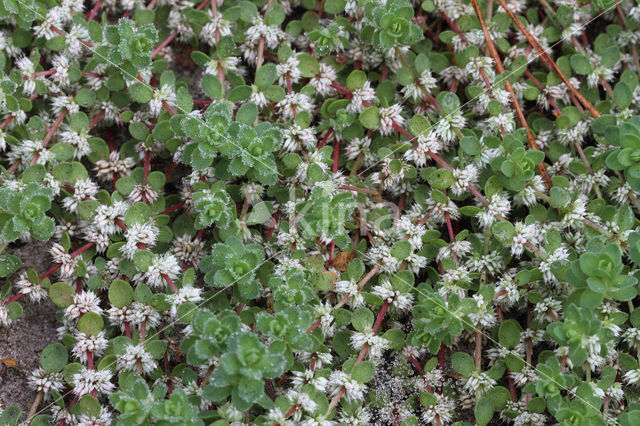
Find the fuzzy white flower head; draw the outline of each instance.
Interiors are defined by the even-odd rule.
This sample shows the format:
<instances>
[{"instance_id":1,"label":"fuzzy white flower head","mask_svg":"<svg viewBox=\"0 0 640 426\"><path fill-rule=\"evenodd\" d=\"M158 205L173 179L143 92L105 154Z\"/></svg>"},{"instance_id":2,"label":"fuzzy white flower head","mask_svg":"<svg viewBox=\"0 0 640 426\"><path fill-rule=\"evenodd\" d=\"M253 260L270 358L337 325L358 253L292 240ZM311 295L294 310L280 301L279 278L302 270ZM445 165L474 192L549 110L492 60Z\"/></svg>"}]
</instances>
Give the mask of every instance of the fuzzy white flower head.
<instances>
[{"instance_id":1,"label":"fuzzy white flower head","mask_svg":"<svg viewBox=\"0 0 640 426\"><path fill-rule=\"evenodd\" d=\"M181 267L178 263L176 257L169 253L165 253L160 255L153 255L151 262L151 264L145 272L136 276L137 279L143 279L151 288L165 288L168 284L167 277L172 281L178 278L181 272Z\"/></svg>"},{"instance_id":2,"label":"fuzzy white flower head","mask_svg":"<svg viewBox=\"0 0 640 426\"><path fill-rule=\"evenodd\" d=\"M507 217L511 207L508 197L505 193L493 193L488 199L488 206L484 208L484 211L478 213L479 224L484 228L489 227L498 220L500 216Z\"/></svg>"},{"instance_id":3,"label":"fuzzy white flower head","mask_svg":"<svg viewBox=\"0 0 640 426\"><path fill-rule=\"evenodd\" d=\"M352 91L352 95L350 104L346 108L347 112L360 113L366 109L368 104L372 103L376 98L375 89L372 88L369 81L366 81L361 89L359 88Z\"/></svg>"},{"instance_id":4,"label":"fuzzy white flower head","mask_svg":"<svg viewBox=\"0 0 640 426\"><path fill-rule=\"evenodd\" d=\"M328 386L332 396L336 396L343 386L345 390L344 396L347 401L353 402L362 401L364 397L365 386L354 380L341 370L336 370L331 373L328 380L329 380Z\"/></svg>"},{"instance_id":5,"label":"fuzzy white flower head","mask_svg":"<svg viewBox=\"0 0 640 426\"><path fill-rule=\"evenodd\" d=\"M178 294L171 294L167 296L167 302L171 303L170 313L173 318L177 318L177 310L180 305L187 302L191 302L197 304L202 301L202 289L195 287L190 286L186 286L178 289Z\"/></svg>"},{"instance_id":6,"label":"fuzzy white flower head","mask_svg":"<svg viewBox=\"0 0 640 426\"><path fill-rule=\"evenodd\" d=\"M344 280L336 282L335 287L335 291L343 296L350 296L350 302L351 306L355 308L364 304L364 298L359 289L357 281L354 278L349 280Z\"/></svg>"},{"instance_id":7,"label":"fuzzy white flower head","mask_svg":"<svg viewBox=\"0 0 640 426\"><path fill-rule=\"evenodd\" d=\"M383 337L375 335L371 329L366 329L361 332L356 332L351 335L351 346L358 351L362 350L365 344L368 344L369 349L367 353L370 359L377 360L382 356L383 352L389 348L389 341Z\"/></svg>"},{"instance_id":8,"label":"fuzzy white flower head","mask_svg":"<svg viewBox=\"0 0 640 426\"><path fill-rule=\"evenodd\" d=\"M104 394L108 395L114 391L115 387L113 383L111 383L112 374L110 370L108 369L101 370L89 369L83 366L79 373L73 374L73 382L75 386L73 390L74 394L79 397L89 394L95 391L99 394Z\"/></svg>"},{"instance_id":9,"label":"fuzzy white flower head","mask_svg":"<svg viewBox=\"0 0 640 426\"><path fill-rule=\"evenodd\" d=\"M400 104L395 104L388 107L379 109L380 120L379 129L382 135L390 135L394 130L394 125L399 126L403 126L406 120L401 114L402 112L402 108Z\"/></svg>"},{"instance_id":10,"label":"fuzzy white flower head","mask_svg":"<svg viewBox=\"0 0 640 426\"><path fill-rule=\"evenodd\" d=\"M82 291L75 294L73 298L73 303L65 309L65 316L69 319L75 319L87 313L92 312L100 315L103 311L100 306L100 299L96 294L91 291Z\"/></svg>"},{"instance_id":11,"label":"fuzzy white flower head","mask_svg":"<svg viewBox=\"0 0 640 426\"><path fill-rule=\"evenodd\" d=\"M412 308L413 300L413 295L410 293L404 293L394 289L391 283L388 279L382 279L379 285L372 288L371 293L380 297L384 301L388 303L394 309L398 311L406 311Z\"/></svg>"},{"instance_id":12,"label":"fuzzy white flower head","mask_svg":"<svg viewBox=\"0 0 640 426\"><path fill-rule=\"evenodd\" d=\"M87 200L95 200L95 196L99 189L98 185L89 178L75 180L73 187L73 194L63 199L63 206L70 212L77 212L77 209L80 202Z\"/></svg>"},{"instance_id":13,"label":"fuzzy white flower head","mask_svg":"<svg viewBox=\"0 0 640 426\"><path fill-rule=\"evenodd\" d=\"M107 347L109 342L105 337L105 331L100 331L97 335L93 336L81 332L77 332L74 336L76 342L71 353L83 363L87 362L88 355L87 352L91 352L94 357L98 358L102 356Z\"/></svg>"},{"instance_id":14,"label":"fuzzy white flower head","mask_svg":"<svg viewBox=\"0 0 640 426\"><path fill-rule=\"evenodd\" d=\"M143 344L134 345L130 344L125 347L123 354L116 355L117 361L117 367L119 371L133 371L137 369L138 365L140 366L140 371L144 374L151 373L157 366L155 361L150 353L148 352Z\"/></svg>"},{"instance_id":15,"label":"fuzzy white flower head","mask_svg":"<svg viewBox=\"0 0 640 426\"><path fill-rule=\"evenodd\" d=\"M47 299L48 295L48 291L41 287L40 283L34 283L29 280L26 273L22 273L18 279L16 280L15 285L19 292L28 296L31 301L38 303L42 301Z\"/></svg>"},{"instance_id":16,"label":"fuzzy white flower head","mask_svg":"<svg viewBox=\"0 0 640 426\"><path fill-rule=\"evenodd\" d=\"M39 367L31 373L28 379L29 386L37 392L43 392L45 396L45 400L48 399L50 390L61 391L64 387L64 378L62 373L48 373L41 367Z\"/></svg>"},{"instance_id":17,"label":"fuzzy white flower head","mask_svg":"<svg viewBox=\"0 0 640 426\"><path fill-rule=\"evenodd\" d=\"M154 221L150 220L144 222L132 224L125 233L126 243L121 249L121 251L127 258L132 259L135 252L139 250L141 245L148 249L155 245L159 232L158 228Z\"/></svg>"}]
</instances>

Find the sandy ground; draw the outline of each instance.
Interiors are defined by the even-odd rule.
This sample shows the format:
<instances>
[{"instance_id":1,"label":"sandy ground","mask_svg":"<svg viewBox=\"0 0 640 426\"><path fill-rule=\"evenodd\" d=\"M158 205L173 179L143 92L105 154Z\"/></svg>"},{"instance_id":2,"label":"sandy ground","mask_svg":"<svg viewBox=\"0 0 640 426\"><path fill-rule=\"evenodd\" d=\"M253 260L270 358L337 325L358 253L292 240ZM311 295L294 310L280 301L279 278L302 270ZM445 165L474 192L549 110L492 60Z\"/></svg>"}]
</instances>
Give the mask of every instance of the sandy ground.
<instances>
[{"instance_id":1,"label":"sandy ground","mask_svg":"<svg viewBox=\"0 0 640 426\"><path fill-rule=\"evenodd\" d=\"M48 300L37 304L24 300L23 304L24 312L23 316L8 328L0 328L0 406L19 405L23 411L23 420L35 397L35 392L29 388L27 381L29 374L39 366L40 354L44 347L57 340L56 335L55 305ZM50 259L47 252L49 245L45 243L36 242L27 244L21 247L7 249L6 252L20 257L23 261L24 268L33 267L39 272L43 272L49 267ZM16 366L8 366L14 362Z\"/></svg>"}]
</instances>

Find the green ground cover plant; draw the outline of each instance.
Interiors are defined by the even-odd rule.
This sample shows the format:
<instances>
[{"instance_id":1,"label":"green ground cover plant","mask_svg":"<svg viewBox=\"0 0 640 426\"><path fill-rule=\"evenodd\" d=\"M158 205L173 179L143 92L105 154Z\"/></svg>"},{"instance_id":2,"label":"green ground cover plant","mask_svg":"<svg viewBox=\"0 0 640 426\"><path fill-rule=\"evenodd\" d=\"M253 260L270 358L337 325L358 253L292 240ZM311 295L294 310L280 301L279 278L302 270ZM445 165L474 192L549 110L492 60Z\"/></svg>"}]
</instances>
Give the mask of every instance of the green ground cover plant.
<instances>
[{"instance_id":1,"label":"green ground cover plant","mask_svg":"<svg viewBox=\"0 0 640 426\"><path fill-rule=\"evenodd\" d=\"M629 0L424 0L90 0L0 0L0 333L22 319L23 306L49 300L57 306L57 341L43 349L40 367L27 374L35 395L32 408L0 407L0 424L65 425L343 425L494 424L633 425L640 416L640 314L639 303L640 219L640 4ZM51 268L39 272L13 250L37 240L46 242Z\"/></svg>"}]
</instances>

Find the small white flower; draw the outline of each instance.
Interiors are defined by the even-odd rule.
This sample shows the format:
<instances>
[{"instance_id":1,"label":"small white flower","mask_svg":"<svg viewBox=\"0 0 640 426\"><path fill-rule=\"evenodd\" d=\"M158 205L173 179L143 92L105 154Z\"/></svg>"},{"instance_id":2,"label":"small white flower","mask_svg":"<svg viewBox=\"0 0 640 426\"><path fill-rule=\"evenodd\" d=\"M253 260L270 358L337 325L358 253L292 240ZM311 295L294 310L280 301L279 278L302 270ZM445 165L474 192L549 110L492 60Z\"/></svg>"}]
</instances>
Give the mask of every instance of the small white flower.
<instances>
[{"instance_id":1,"label":"small white flower","mask_svg":"<svg viewBox=\"0 0 640 426\"><path fill-rule=\"evenodd\" d=\"M390 135L394 130L394 123L398 126L402 126L405 122L405 118L401 115L402 111L402 107L398 104L394 104L389 107L379 109L380 120L379 129L382 135Z\"/></svg>"},{"instance_id":2,"label":"small white flower","mask_svg":"<svg viewBox=\"0 0 640 426\"><path fill-rule=\"evenodd\" d=\"M309 111L313 108L313 104L308 96L302 93L292 92L286 95L282 100L277 103L278 112L279 112L285 120L293 120L298 112L303 111Z\"/></svg>"},{"instance_id":3,"label":"small white flower","mask_svg":"<svg viewBox=\"0 0 640 426\"><path fill-rule=\"evenodd\" d=\"M483 212L478 213L479 224L484 228L489 227L498 220L498 216L507 217L511 207L508 197L505 193L493 193L488 199L488 205Z\"/></svg>"},{"instance_id":4,"label":"small white flower","mask_svg":"<svg viewBox=\"0 0 640 426\"><path fill-rule=\"evenodd\" d=\"M9 317L9 312L5 305L0 305L0 326L7 327L14 321Z\"/></svg>"},{"instance_id":5,"label":"small white flower","mask_svg":"<svg viewBox=\"0 0 640 426\"><path fill-rule=\"evenodd\" d=\"M113 181L116 174L118 177L129 176L133 167L135 166L135 162L134 158L126 157L123 159L120 158L120 153L114 150L109 155L108 159L102 159L95 162L95 170L99 180L104 181Z\"/></svg>"},{"instance_id":6,"label":"small white flower","mask_svg":"<svg viewBox=\"0 0 640 426\"><path fill-rule=\"evenodd\" d=\"M157 226L154 221L150 220L145 222L132 224L125 233L126 243L121 249L121 252L126 255L127 258L132 259L135 252L141 249L140 245L141 245L148 249L155 245L159 231Z\"/></svg>"},{"instance_id":7,"label":"small white flower","mask_svg":"<svg viewBox=\"0 0 640 426\"><path fill-rule=\"evenodd\" d=\"M143 375L150 373L157 368L156 362L150 353L148 352L143 344L134 345L130 344L125 347L124 354L120 354L116 355L117 361L117 367L119 371L135 371L139 363Z\"/></svg>"},{"instance_id":8,"label":"small white flower","mask_svg":"<svg viewBox=\"0 0 640 426\"><path fill-rule=\"evenodd\" d=\"M367 329L362 332L356 332L351 335L351 346L358 351L362 349L367 343L369 348L368 353L367 353L371 359L376 360L380 358L385 350L389 348L389 341L382 337L375 335L371 329Z\"/></svg>"},{"instance_id":9,"label":"small white flower","mask_svg":"<svg viewBox=\"0 0 640 426\"><path fill-rule=\"evenodd\" d=\"M352 95L350 104L346 108L347 112L360 113L366 109L368 104L372 103L376 98L375 89L372 88L369 81L366 81L362 88L356 89L352 91Z\"/></svg>"},{"instance_id":10,"label":"small white flower","mask_svg":"<svg viewBox=\"0 0 640 426\"><path fill-rule=\"evenodd\" d=\"M364 298L359 289L357 281L354 278L349 280L344 280L336 282L335 287L335 291L342 296L350 296L350 303L352 307L361 306L364 302Z\"/></svg>"},{"instance_id":11,"label":"small white flower","mask_svg":"<svg viewBox=\"0 0 640 426\"><path fill-rule=\"evenodd\" d=\"M495 386L496 382L484 372L480 371L474 371L466 380L463 386L464 390L474 395L477 391L478 393L483 394L494 386Z\"/></svg>"},{"instance_id":12,"label":"small white flower","mask_svg":"<svg viewBox=\"0 0 640 426\"><path fill-rule=\"evenodd\" d=\"M625 373L623 377L623 379L626 383L630 385L634 385L640 382L640 369L633 369L635 370L630 370Z\"/></svg>"},{"instance_id":13,"label":"small white flower","mask_svg":"<svg viewBox=\"0 0 640 426\"><path fill-rule=\"evenodd\" d=\"M153 92L153 97L149 103L149 109L151 116L156 117L162 112L163 107L164 103L175 109L177 105L177 100L175 92L171 86L165 84L160 87Z\"/></svg>"},{"instance_id":14,"label":"small white flower","mask_svg":"<svg viewBox=\"0 0 640 426\"><path fill-rule=\"evenodd\" d=\"M175 257L172 254L166 253L159 255L154 255L150 267L142 274L136 275L136 279L143 279L151 288L164 288L168 285L165 277L168 277L172 281L178 278L182 270Z\"/></svg>"},{"instance_id":15,"label":"small white flower","mask_svg":"<svg viewBox=\"0 0 640 426\"><path fill-rule=\"evenodd\" d=\"M354 380L341 370L337 370L330 373L328 386L332 396L335 396L344 385L345 391L344 397L347 401L352 402L363 401L365 386Z\"/></svg>"},{"instance_id":16,"label":"small white flower","mask_svg":"<svg viewBox=\"0 0 640 426\"><path fill-rule=\"evenodd\" d=\"M100 315L103 311L99 305L100 303L100 298L94 293L90 291L82 291L74 295L73 303L65 309L65 316L69 319L75 319L88 312L93 312Z\"/></svg>"},{"instance_id":17,"label":"small white flower","mask_svg":"<svg viewBox=\"0 0 640 426\"><path fill-rule=\"evenodd\" d=\"M191 302L197 304L202 301L202 289L195 287L190 286L186 286L178 289L178 294L171 294L167 296L167 302L171 303L170 313L173 318L177 317L177 310L180 305L187 302Z\"/></svg>"},{"instance_id":18,"label":"small white flower","mask_svg":"<svg viewBox=\"0 0 640 426\"><path fill-rule=\"evenodd\" d=\"M287 86L291 84L295 84L299 82L301 78L301 72L299 69L299 63L298 59L294 56L290 56L286 61L276 65L276 69L279 79L278 81L281 86Z\"/></svg>"},{"instance_id":19,"label":"small white flower","mask_svg":"<svg viewBox=\"0 0 640 426\"><path fill-rule=\"evenodd\" d=\"M73 382L75 386L73 390L74 394L79 397L89 394L95 391L99 394L110 394L115 390L115 386L111 382L112 374L109 369L97 370L93 369L89 369L83 366L79 373L73 374Z\"/></svg>"},{"instance_id":20,"label":"small white flower","mask_svg":"<svg viewBox=\"0 0 640 426\"><path fill-rule=\"evenodd\" d=\"M380 297L384 301L388 303L393 308L398 311L407 311L412 307L413 299L413 295L410 293L404 293L393 289L391 282L387 279L382 279L380 284L372 288L371 293Z\"/></svg>"},{"instance_id":21,"label":"small white flower","mask_svg":"<svg viewBox=\"0 0 640 426\"><path fill-rule=\"evenodd\" d=\"M29 386L37 392L43 392L45 396L45 400L49 398L49 391L52 390L61 391L64 387L64 378L62 373L48 373L41 367L39 367L31 373L28 380Z\"/></svg>"},{"instance_id":22,"label":"small white flower","mask_svg":"<svg viewBox=\"0 0 640 426\"><path fill-rule=\"evenodd\" d=\"M73 193L69 196L64 198L63 205L69 212L77 212L78 205L81 201L90 200L95 200L95 196L100 188L89 178L75 180L73 187Z\"/></svg>"},{"instance_id":23,"label":"small white flower","mask_svg":"<svg viewBox=\"0 0 640 426\"><path fill-rule=\"evenodd\" d=\"M22 273L18 279L15 284L20 293L27 295L31 301L38 303L43 300L46 300L48 296L48 291L40 286L40 284L31 282L27 277L26 273Z\"/></svg>"},{"instance_id":24,"label":"small white flower","mask_svg":"<svg viewBox=\"0 0 640 426\"><path fill-rule=\"evenodd\" d=\"M102 356L107 347L109 342L105 337L105 331L101 331L95 336L87 335L81 332L77 332L74 336L76 343L71 353L83 363L87 362L87 352L92 352L94 359Z\"/></svg>"}]
</instances>

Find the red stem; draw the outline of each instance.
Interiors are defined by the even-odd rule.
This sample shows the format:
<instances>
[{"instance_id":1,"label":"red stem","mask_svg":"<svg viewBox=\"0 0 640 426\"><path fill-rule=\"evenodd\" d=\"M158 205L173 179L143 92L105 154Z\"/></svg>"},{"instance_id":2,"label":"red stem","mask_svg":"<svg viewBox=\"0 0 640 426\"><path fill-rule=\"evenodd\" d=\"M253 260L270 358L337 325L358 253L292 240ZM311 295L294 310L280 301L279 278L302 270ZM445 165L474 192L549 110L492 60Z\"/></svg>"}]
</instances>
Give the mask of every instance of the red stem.
<instances>
[{"instance_id":1,"label":"red stem","mask_svg":"<svg viewBox=\"0 0 640 426\"><path fill-rule=\"evenodd\" d=\"M87 13L86 17L87 21L90 21L94 19L97 15L102 2L102 0L98 0L92 9Z\"/></svg>"},{"instance_id":2,"label":"red stem","mask_svg":"<svg viewBox=\"0 0 640 426\"><path fill-rule=\"evenodd\" d=\"M119 227L124 231L128 230L127 229L126 225L118 218L115 218L114 220L115 224Z\"/></svg>"},{"instance_id":3,"label":"red stem","mask_svg":"<svg viewBox=\"0 0 640 426\"><path fill-rule=\"evenodd\" d=\"M349 89L341 85L336 82L332 82L331 85L332 87L348 96L346 97L349 98L352 96L352 91Z\"/></svg>"},{"instance_id":4,"label":"red stem","mask_svg":"<svg viewBox=\"0 0 640 426\"><path fill-rule=\"evenodd\" d=\"M169 167L165 173L165 177L167 181L172 174L176 167L176 163L174 162L172 162Z\"/></svg>"},{"instance_id":5,"label":"red stem","mask_svg":"<svg viewBox=\"0 0 640 426\"><path fill-rule=\"evenodd\" d=\"M14 118L14 115L11 115L5 119L0 125L0 130L5 128L3 127L7 126Z\"/></svg>"},{"instance_id":6,"label":"red stem","mask_svg":"<svg viewBox=\"0 0 640 426\"><path fill-rule=\"evenodd\" d=\"M317 147L319 149L323 147L325 145L333 131L333 128L329 128L325 134L323 138L319 143Z\"/></svg>"},{"instance_id":7,"label":"red stem","mask_svg":"<svg viewBox=\"0 0 640 426\"><path fill-rule=\"evenodd\" d=\"M45 272L39 277L40 281L47 277L59 269L62 265L58 263L54 265Z\"/></svg>"},{"instance_id":8,"label":"red stem","mask_svg":"<svg viewBox=\"0 0 640 426\"><path fill-rule=\"evenodd\" d=\"M89 249L95 245L95 243L94 242L90 242L88 243L87 243L83 246L75 251L71 253L71 257L74 258L81 254L85 251Z\"/></svg>"},{"instance_id":9,"label":"red stem","mask_svg":"<svg viewBox=\"0 0 640 426\"><path fill-rule=\"evenodd\" d=\"M91 121L89 125L89 129L92 129L103 117L105 113L104 110L100 110L94 117Z\"/></svg>"},{"instance_id":10,"label":"red stem","mask_svg":"<svg viewBox=\"0 0 640 426\"><path fill-rule=\"evenodd\" d=\"M340 140L337 138L335 138L334 148L333 153L333 160L332 171L334 174L337 173L338 169L339 154L340 148Z\"/></svg>"},{"instance_id":11,"label":"red stem","mask_svg":"<svg viewBox=\"0 0 640 426\"><path fill-rule=\"evenodd\" d=\"M22 293L17 293L17 294L8 299L4 302L4 305L8 305L9 304L20 299L24 294Z\"/></svg>"},{"instance_id":12,"label":"red stem","mask_svg":"<svg viewBox=\"0 0 640 426\"><path fill-rule=\"evenodd\" d=\"M177 113L169 104L164 101L163 100L162 104L165 109L172 115L176 115Z\"/></svg>"},{"instance_id":13,"label":"red stem","mask_svg":"<svg viewBox=\"0 0 640 426\"><path fill-rule=\"evenodd\" d=\"M162 277L172 290L175 294L178 294L178 290L176 286L171 279L167 274L161 274Z\"/></svg>"},{"instance_id":14,"label":"red stem","mask_svg":"<svg viewBox=\"0 0 640 426\"><path fill-rule=\"evenodd\" d=\"M158 213L158 215L162 215L171 213L179 209L185 205L186 201L179 202L181 203L176 204L162 212Z\"/></svg>"},{"instance_id":15,"label":"red stem","mask_svg":"<svg viewBox=\"0 0 640 426\"><path fill-rule=\"evenodd\" d=\"M179 34L177 32L173 32L152 52L150 57L152 59L165 47Z\"/></svg>"},{"instance_id":16,"label":"red stem","mask_svg":"<svg viewBox=\"0 0 640 426\"><path fill-rule=\"evenodd\" d=\"M144 156L144 163L143 182L143 186L147 185L148 176L150 171L150 151L146 150Z\"/></svg>"}]
</instances>

